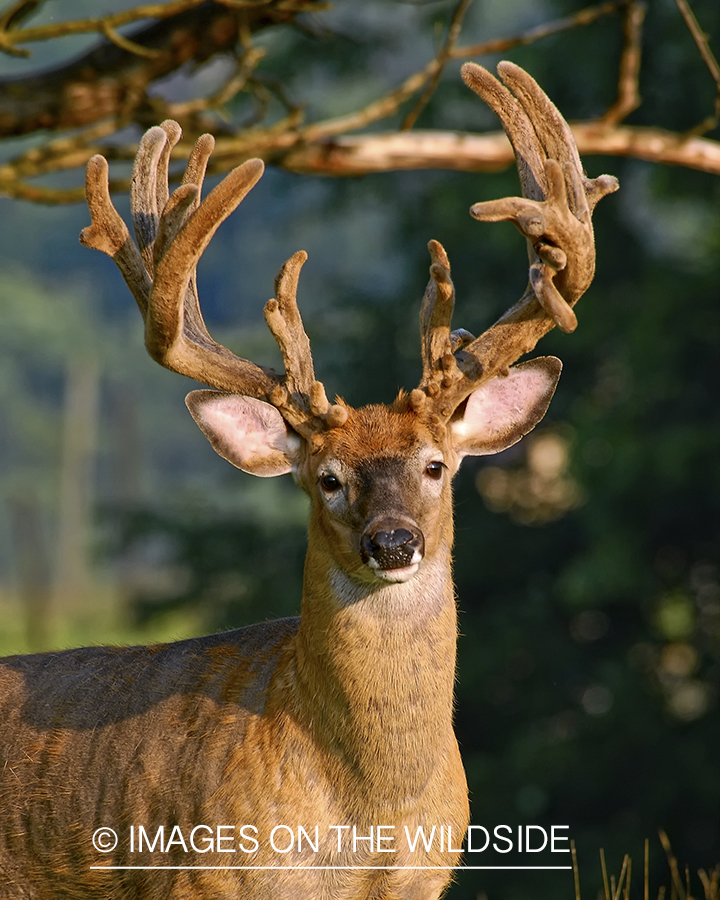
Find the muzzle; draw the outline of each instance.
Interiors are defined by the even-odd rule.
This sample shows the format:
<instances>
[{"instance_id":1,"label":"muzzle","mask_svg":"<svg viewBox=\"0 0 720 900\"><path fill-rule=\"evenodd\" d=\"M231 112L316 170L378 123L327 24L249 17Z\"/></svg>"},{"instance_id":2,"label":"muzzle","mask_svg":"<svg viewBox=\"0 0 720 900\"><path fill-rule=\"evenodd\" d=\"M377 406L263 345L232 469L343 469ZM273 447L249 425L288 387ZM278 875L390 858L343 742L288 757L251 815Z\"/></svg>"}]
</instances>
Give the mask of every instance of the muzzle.
<instances>
[{"instance_id":1,"label":"muzzle","mask_svg":"<svg viewBox=\"0 0 720 900\"><path fill-rule=\"evenodd\" d=\"M386 520L373 523L367 527L361 538L360 544L362 561L372 567L381 570L390 570L403 568L420 563L424 554L424 537L420 529L409 522L400 523L396 520Z\"/></svg>"}]
</instances>

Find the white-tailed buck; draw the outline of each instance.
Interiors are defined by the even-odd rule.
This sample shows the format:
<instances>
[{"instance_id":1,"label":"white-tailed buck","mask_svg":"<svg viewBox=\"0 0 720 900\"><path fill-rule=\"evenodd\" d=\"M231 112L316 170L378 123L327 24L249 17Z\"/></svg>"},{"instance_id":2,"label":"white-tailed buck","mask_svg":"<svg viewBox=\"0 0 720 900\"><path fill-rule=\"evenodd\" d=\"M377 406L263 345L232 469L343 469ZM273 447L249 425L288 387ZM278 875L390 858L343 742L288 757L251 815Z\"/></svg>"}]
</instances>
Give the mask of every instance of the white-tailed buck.
<instances>
[{"instance_id":1,"label":"white-tailed buck","mask_svg":"<svg viewBox=\"0 0 720 900\"><path fill-rule=\"evenodd\" d=\"M524 196L475 205L470 213L482 221L511 220L528 239L531 281L521 300L480 338L450 328L454 292L444 248L431 241L431 276L421 309L422 380L390 405L353 409L341 401L331 404L314 374L310 348L296 305L296 284L306 254L297 252L282 268L264 316L283 353L284 374L237 357L209 337L196 293L195 266L214 232L263 174L262 161L250 160L233 171L200 203L200 188L214 139L201 136L192 152L181 186L168 197L168 159L181 131L174 121L148 130L139 148L130 189L137 247L109 199L106 159L96 155L87 166L87 196L93 222L80 241L113 257L143 313L148 352L162 365L216 388L191 392L188 408L218 453L245 472L266 477L290 473L312 500L301 616L176 643L126 648L97 647L3 659L0 664L0 894L1 898L167 900L249 900L437 898L448 885L468 823L467 787L452 723L457 623L451 569L452 525L451 480L464 456L496 453L522 438L545 414L559 375L560 361L545 357L513 366L555 323L568 332L576 326L572 306L590 284L595 269L591 209L617 183L610 176L586 179L567 123L531 77L509 62L498 67L504 85L476 64L464 65L463 78L498 113L515 148Z\"/></svg>"}]
</instances>

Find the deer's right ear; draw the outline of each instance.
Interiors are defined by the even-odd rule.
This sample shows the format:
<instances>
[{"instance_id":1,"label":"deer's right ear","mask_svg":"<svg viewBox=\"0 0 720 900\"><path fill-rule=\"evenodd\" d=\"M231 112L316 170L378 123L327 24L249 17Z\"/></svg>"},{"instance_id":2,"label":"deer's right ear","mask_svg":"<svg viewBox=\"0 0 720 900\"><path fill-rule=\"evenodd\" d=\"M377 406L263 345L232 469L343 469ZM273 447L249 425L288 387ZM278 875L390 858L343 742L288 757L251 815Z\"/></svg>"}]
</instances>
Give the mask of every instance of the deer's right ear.
<instances>
[{"instance_id":1,"label":"deer's right ear","mask_svg":"<svg viewBox=\"0 0 720 900\"><path fill-rule=\"evenodd\" d=\"M245 396L208 390L196 390L187 395L186 404L191 414L218 454L245 472L262 477L270 477L291 472L297 459L301 438L289 430L277 409L264 401Z\"/></svg>"}]
</instances>

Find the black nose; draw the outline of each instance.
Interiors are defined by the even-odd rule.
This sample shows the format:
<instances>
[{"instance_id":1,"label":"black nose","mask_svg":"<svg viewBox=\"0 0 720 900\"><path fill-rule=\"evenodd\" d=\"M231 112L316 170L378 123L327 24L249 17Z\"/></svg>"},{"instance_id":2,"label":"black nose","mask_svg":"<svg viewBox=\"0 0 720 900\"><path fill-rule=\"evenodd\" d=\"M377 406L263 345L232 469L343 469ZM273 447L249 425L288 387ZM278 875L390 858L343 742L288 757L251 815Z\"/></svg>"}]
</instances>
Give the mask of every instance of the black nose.
<instances>
[{"instance_id":1,"label":"black nose","mask_svg":"<svg viewBox=\"0 0 720 900\"><path fill-rule=\"evenodd\" d=\"M385 570L403 568L419 561L424 552L424 538L420 529L403 527L392 528L389 523L382 523L366 530L361 539L361 554L364 562L369 563L372 559L378 568Z\"/></svg>"}]
</instances>

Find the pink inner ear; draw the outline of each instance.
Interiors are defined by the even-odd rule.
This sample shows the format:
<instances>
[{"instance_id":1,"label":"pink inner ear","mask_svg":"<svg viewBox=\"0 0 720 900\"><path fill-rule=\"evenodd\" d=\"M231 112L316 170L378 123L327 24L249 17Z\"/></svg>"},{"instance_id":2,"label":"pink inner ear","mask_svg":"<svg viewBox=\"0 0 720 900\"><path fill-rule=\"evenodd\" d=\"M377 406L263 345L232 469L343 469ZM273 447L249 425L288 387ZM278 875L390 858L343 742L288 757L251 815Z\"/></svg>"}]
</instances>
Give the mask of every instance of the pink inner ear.
<instances>
[{"instance_id":1,"label":"pink inner ear","mask_svg":"<svg viewBox=\"0 0 720 900\"><path fill-rule=\"evenodd\" d=\"M192 392L186 399L188 408L218 454L239 468L251 474L268 477L292 471L292 459L297 448L282 418L276 409L265 402L244 396L203 390Z\"/></svg>"},{"instance_id":2,"label":"pink inner ear","mask_svg":"<svg viewBox=\"0 0 720 900\"><path fill-rule=\"evenodd\" d=\"M221 436L230 444L239 448L246 454L266 452L268 448L281 448L285 440L286 430L283 420L273 407L235 395L228 395L202 405L202 416L205 423L217 436Z\"/></svg>"},{"instance_id":3,"label":"pink inner ear","mask_svg":"<svg viewBox=\"0 0 720 900\"><path fill-rule=\"evenodd\" d=\"M534 372L516 373L511 370L510 376L504 377L499 376L488 382L487 388L476 390L469 398L464 419L470 419L474 425L493 431L506 429L513 426L537 401L538 397L544 394L548 385L548 378L546 372Z\"/></svg>"},{"instance_id":4,"label":"pink inner ear","mask_svg":"<svg viewBox=\"0 0 720 900\"><path fill-rule=\"evenodd\" d=\"M551 358L540 358L512 368L508 377L497 376L470 394L462 419L452 424L453 440L460 455L483 455L498 452L512 445L533 428L545 414L560 374L560 362Z\"/></svg>"}]
</instances>

